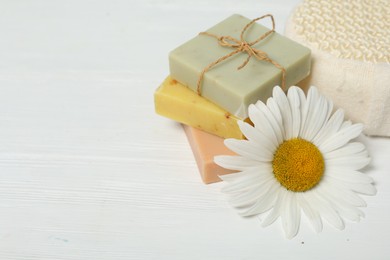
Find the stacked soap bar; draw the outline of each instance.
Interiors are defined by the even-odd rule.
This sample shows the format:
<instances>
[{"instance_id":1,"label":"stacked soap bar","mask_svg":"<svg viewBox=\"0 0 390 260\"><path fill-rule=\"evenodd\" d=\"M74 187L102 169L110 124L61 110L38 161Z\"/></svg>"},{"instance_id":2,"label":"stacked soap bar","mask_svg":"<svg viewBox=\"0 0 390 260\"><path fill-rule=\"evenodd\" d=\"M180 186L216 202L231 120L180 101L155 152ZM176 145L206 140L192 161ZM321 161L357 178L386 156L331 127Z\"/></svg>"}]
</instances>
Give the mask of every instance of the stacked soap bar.
<instances>
[{"instance_id":1,"label":"stacked soap bar","mask_svg":"<svg viewBox=\"0 0 390 260\"><path fill-rule=\"evenodd\" d=\"M249 51L242 50L215 64L215 62L237 50L241 44L234 46L222 46L220 41L224 37L239 39L243 28L252 21L240 15L233 15L218 24L175 49L169 54L170 74L155 92L155 107L158 114L165 116L186 125L186 132L198 164L203 180L207 183L219 180L215 174L223 174L213 163L211 158L218 154L227 154L228 152L223 145L223 138L231 138L244 139L236 121L248 119L248 105L260 100L264 101L271 96L272 88L283 83L288 87L297 83L306 77L310 71L310 53L309 49L274 32L250 47L267 54L268 60L257 60L254 56L239 70L237 69L248 59ZM243 41L249 44L271 30L254 22L243 35ZM282 81L283 69L286 77ZM204 152L208 155L201 156Z\"/></svg>"},{"instance_id":2,"label":"stacked soap bar","mask_svg":"<svg viewBox=\"0 0 390 260\"><path fill-rule=\"evenodd\" d=\"M189 126L183 125L186 134L192 149L202 180L206 183L211 183L220 181L219 175L229 174L234 172L234 171L223 168L214 163L214 155L236 155L230 150L224 146L223 141L224 139Z\"/></svg>"},{"instance_id":3,"label":"stacked soap bar","mask_svg":"<svg viewBox=\"0 0 390 260\"><path fill-rule=\"evenodd\" d=\"M233 138L242 139L243 137L236 121L241 120L218 106L204 98L203 98L193 91L170 77L167 77L160 87L155 91L155 108L157 113L189 126L193 126L197 128L224 138Z\"/></svg>"},{"instance_id":4,"label":"stacked soap bar","mask_svg":"<svg viewBox=\"0 0 390 260\"><path fill-rule=\"evenodd\" d=\"M252 59L246 66L239 70L237 69L246 59L249 54L242 52L217 65L206 73L202 83L201 96L217 104L232 114L242 119L248 116L247 109L249 105L259 100L265 101L271 94L272 88L276 85L281 85L282 73L280 69L268 62ZM169 56L171 77L197 92L197 82L203 69L220 58L235 50L234 49L220 46L215 38L205 35L199 35L172 51ZM303 46L277 33L273 33L252 47L267 53L268 57L281 65L286 71L286 86L294 85L306 77L310 71L310 50ZM240 15L233 15L206 31L211 34L221 36L230 36L239 40L242 30L251 20ZM256 23L252 25L245 35L245 40L250 43L271 29Z\"/></svg>"}]
</instances>

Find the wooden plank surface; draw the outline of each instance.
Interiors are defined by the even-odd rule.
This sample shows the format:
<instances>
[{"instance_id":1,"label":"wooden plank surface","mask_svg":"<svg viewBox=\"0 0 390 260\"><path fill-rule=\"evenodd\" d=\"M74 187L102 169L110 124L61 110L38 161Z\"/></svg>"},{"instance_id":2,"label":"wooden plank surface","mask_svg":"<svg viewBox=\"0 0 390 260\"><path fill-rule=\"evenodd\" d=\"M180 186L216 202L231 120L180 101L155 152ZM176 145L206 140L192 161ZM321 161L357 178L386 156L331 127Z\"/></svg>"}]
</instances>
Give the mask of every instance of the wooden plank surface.
<instances>
[{"instance_id":1,"label":"wooden plank surface","mask_svg":"<svg viewBox=\"0 0 390 260\"><path fill-rule=\"evenodd\" d=\"M359 223L347 223L346 230L339 232L326 224L322 234L314 234L305 219L299 234L294 240L285 240L279 221L268 228L262 228L257 218L241 218L229 207L220 191L221 183L205 185L201 182L193 156L180 125L154 114L153 93L168 73L168 51L234 12L253 18L266 13L274 13L277 23L277 31L282 32L289 13L299 1L259 1L207 0L189 1L167 0L131 1L120 0L112 1L18 1L4 0L0 5L0 259L18 260L143 259L388 259L390 235L390 139L361 137L367 145L373 160L366 172L376 180L378 194L374 197L363 197L369 204L364 210L366 217Z\"/></svg>"}]
</instances>

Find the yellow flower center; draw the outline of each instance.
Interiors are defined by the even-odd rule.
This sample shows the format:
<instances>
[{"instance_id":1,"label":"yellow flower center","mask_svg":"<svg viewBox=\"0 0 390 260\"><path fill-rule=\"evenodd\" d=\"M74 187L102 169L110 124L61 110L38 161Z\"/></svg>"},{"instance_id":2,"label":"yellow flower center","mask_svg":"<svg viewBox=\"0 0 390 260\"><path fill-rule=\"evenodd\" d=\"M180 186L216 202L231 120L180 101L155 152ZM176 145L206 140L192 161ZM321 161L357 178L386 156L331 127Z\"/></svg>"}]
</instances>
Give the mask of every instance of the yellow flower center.
<instances>
[{"instance_id":1,"label":"yellow flower center","mask_svg":"<svg viewBox=\"0 0 390 260\"><path fill-rule=\"evenodd\" d=\"M303 192L312 188L320 181L324 171L324 160L322 154L316 146L310 142L299 138L293 138L282 143L277 149L274 155L273 162L272 160L273 171L276 178L286 189L296 192Z\"/></svg>"}]
</instances>

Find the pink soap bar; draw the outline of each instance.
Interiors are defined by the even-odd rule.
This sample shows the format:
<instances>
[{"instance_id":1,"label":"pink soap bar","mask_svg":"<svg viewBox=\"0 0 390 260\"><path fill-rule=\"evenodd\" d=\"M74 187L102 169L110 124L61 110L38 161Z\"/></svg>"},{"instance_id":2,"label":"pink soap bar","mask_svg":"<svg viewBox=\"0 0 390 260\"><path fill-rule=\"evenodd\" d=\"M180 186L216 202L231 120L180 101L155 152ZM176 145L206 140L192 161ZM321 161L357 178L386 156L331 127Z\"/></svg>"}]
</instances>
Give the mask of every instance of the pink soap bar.
<instances>
[{"instance_id":1,"label":"pink soap bar","mask_svg":"<svg viewBox=\"0 0 390 260\"><path fill-rule=\"evenodd\" d=\"M214 163L214 156L219 155L236 155L231 151L225 147L223 138L210 134L189 126L183 125L186 134L190 144L199 169L203 182L207 184L220 181L222 180L217 176L220 175L232 173L236 171L234 171L223 168Z\"/></svg>"}]
</instances>

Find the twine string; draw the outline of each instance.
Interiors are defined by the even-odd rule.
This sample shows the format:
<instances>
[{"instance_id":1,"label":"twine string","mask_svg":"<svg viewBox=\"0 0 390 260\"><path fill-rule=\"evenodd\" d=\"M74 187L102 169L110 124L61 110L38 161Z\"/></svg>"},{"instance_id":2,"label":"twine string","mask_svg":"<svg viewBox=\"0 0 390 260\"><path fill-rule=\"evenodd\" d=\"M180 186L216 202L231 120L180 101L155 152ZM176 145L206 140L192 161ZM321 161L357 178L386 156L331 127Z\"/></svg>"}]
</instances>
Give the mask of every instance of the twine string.
<instances>
[{"instance_id":1,"label":"twine string","mask_svg":"<svg viewBox=\"0 0 390 260\"><path fill-rule=\"evenodd\" d=\"M275 32L275 23L274 18L271 14L267 14L260 17L254 19L245 26L242 30L240 34L240 40L230 36L219 36L211 33L205 32L198 33L200 35L204 35L215 38L220 46L225 47L234 48L235 50L224 56L223 56L211 63L202 70L198 79L197 84L197 91L198 95L201 95L201 87L204 76L204 74L216 65L224 61L237 54L242 52L246 52L248 56L244 62L236 69L239 70L245 67L253 56L258 60L269 62L282 71L282 77L281 86L284 91L285 89L285 84L286 72L285 68L275 61L268 57L267 53L253 47L252 46L263 40L271 34ZM271 19L272 25L272 29L266 32L260 36L255 40L251 42L247 42L244 37L245 32L257 21L268 17Z\"/></svg>"}]
</instances>

